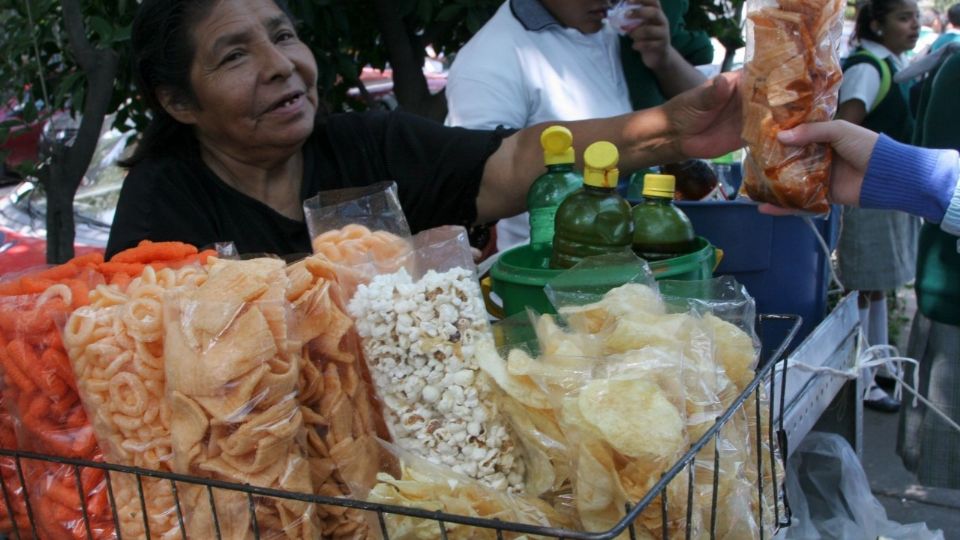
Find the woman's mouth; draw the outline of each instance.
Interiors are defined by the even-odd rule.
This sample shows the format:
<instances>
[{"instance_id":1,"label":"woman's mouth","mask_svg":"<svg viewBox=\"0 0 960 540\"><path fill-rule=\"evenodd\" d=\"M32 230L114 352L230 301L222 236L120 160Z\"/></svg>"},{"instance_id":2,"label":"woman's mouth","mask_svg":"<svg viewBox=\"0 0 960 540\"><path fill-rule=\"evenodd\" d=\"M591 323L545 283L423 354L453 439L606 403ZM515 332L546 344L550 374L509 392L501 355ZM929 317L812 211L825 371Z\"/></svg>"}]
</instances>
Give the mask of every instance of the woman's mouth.
<instances>
[{"instance_id":1,"label":"woman's mouth","mask_svg":"<svg viewBox=\"0 0 960 540\"><path fill-rule=\"evenodd\" d=\"M279 112L287 112L297 109L303 102L305 94L302 92L293 92L284 96L278 100L265 111L266 113Z\"/></svg>"}]
</instances>

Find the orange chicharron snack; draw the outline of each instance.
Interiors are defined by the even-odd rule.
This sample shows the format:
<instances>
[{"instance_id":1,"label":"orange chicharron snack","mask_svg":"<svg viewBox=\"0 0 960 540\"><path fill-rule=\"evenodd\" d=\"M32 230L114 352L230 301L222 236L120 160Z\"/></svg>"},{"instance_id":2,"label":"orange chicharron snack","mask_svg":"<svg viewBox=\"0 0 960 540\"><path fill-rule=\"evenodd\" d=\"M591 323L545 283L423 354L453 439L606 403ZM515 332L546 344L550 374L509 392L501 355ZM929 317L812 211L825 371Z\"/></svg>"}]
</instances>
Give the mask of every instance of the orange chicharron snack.
<instances>
[{"instance_id":1,"label":"orange chicharron snack","mask_svg":"<svg viewBox=\"0 0 960 540\"><path fill-rule=\"evenodd\" d=\"M831 154L829 147L822 144L812 144L801 147L786 147L777 140L777 133L803 123L829 120L836 111L838 89L842 76L834 45L839 36L842 11L845 5L843 0L772 0L748 14L748 59L743 79L743 138L747 145L747 157L744 170L744 190L752 199L816 213L827 213Z\"/></svg>"}]
</instances>

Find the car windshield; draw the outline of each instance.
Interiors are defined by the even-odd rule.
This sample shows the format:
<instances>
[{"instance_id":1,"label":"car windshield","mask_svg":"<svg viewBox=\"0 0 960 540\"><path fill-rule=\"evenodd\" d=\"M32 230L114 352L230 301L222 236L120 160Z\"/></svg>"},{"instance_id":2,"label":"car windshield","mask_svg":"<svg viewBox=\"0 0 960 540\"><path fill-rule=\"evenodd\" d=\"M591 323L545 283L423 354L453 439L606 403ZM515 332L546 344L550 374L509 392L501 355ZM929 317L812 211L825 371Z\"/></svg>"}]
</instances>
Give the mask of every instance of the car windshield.
<instances>
[{"instance_id":1,"label":"car windshield","mask_svg":"<svg viewBox=\"0 0 960 540\"><path fill-rule=\"evenodd\" d=\"M133 131L122 133L116 130L109 130L101 137L90 165L75 196L74 209L76 223L108 228L112 222L126 170L118 166L117 162L123 154L128 140L133 135ZM12 202L17 208L33 218L44 220L46 213L46 196L44 188L37 181L29 181L24 183L13 192Z\"/></svg>"}]
</instances>

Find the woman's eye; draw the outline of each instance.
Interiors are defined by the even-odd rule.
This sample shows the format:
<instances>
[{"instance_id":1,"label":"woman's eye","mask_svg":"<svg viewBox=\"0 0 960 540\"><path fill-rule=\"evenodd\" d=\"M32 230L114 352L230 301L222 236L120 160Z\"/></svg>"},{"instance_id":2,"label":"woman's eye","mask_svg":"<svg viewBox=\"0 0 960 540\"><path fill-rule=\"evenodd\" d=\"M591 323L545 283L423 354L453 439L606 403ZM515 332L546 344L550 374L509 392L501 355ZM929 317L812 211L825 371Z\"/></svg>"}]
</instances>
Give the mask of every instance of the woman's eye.
<instances>
[{"instance_id":1,"label":"woman's eye","mask_svg":"<svg viewBox=\"0 0 960 540\"><path fill-rule=\"evenodd\" d=\"M291 31L283 31L278 33L276 37L276 42L280 42L290 40L296 38L296 34Z\"/></svg>"},{"instance_id":2,"label":"woman's eye","mask_svg":"<svg viewBox=\"0 0 960 540\"><path fill-rule=\"evenodd\" d=\"M232 51L223 57L220 64L223 65L237 60L241 58L243 54L242 51Z\"/></svg>"}]
</instances>

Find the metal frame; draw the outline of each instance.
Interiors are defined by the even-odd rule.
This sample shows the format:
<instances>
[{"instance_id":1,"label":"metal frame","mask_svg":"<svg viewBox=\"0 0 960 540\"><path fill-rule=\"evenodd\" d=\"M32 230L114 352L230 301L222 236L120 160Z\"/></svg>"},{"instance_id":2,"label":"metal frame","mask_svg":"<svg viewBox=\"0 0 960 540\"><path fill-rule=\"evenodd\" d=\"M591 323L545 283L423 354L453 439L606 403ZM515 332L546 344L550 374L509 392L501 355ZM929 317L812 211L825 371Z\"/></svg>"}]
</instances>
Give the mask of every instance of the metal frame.
<instances>
[{"instance_id":1,"label":"metal frame","mask_svg":"<svg viewBox=\"0 0 960 540\"><path fill-rule=\"evenodd\" d=\"M438 525L438 538L447 539L446 523L459 524L496 532L496 539L505 538L504 533L519 533L551 538L578 540L603 540L615 538L626 531L632 539L638 538L633 523L649 505L660 498L663 534L667 534L668 513L667 484L686 470L688 478L688 493L686 538L691 538L692 497L696 456L711 442L719 442L721 430L752 394L756 405L756 426L758 483L757 498L762 499L764 491L764 464L769 457L773 495L776 500L774 522L778 528L790 525L790 514L781 486L777 485L778 472L785 472L778 466L777 447L786 448L786 440L782 422L786 381L786 366L784 352L799 330L801 318L795 315L760 315L758 327L762 333L765 324L774 321L786 322L791 326L774 351L764 351L765 361L750 384L706 433L672 466L640 501L626 507L626 514L611 530L593 533L471 517L345 498L338 498L286 491L112 464L73 459L0 448L0 455L14 460L34 538L39 538L24 479L22 459L72 466L81 501L83 497L81 468L103 469L118 540L121 536L110 473L135 475L147 539L151 538L142 484L143 477L169 480L174 497L182 537L187 538L177 483L204 485L208 494L218 539L220 532L214 499L214 488L246 493L254 538L260 539L256 524L255 498L272 498L357 509L375 514L384 539L390 539L385 515L403 515L433 521ZM719 445L714 444L713 494L710 524L710 537L715 538L720 455ZM768 439L769 456L762 452L761 397L764 388L769 392ZM777 390L773 376L775 366L781 365L778 372L784 374L776 382L780 384L779 424L774 431L775 406ZM0 474L0 489L7 508L11 508L11 492ZM85 505L82 511L88 540L94 539ZM759 504L758 523L763 523L763 505ZM14 531L12 538L21 539L20 531Z\"/></svg>"}]
</instances>

